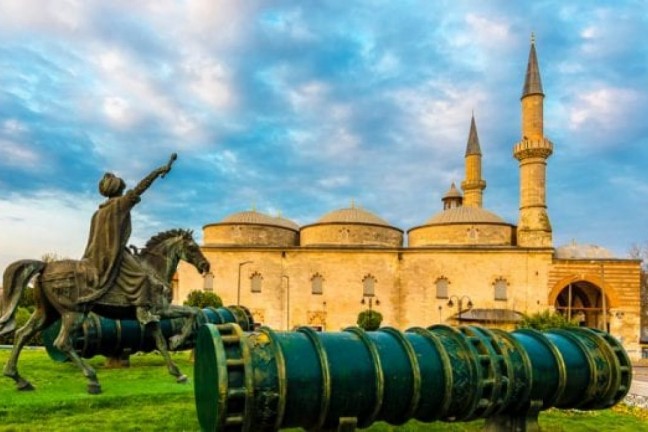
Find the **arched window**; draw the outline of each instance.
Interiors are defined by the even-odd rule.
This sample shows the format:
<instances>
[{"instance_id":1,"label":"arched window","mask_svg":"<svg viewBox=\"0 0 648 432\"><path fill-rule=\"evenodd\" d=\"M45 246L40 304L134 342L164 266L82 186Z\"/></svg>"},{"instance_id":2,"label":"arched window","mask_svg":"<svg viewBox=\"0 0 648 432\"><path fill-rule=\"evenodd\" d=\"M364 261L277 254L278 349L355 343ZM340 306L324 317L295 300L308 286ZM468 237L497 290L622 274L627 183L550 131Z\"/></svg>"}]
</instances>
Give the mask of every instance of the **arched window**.
<instances>
[{"instance_id":1,"label":"arched window","mask_svg":"<svg viewBox=\"0 0 648 432\"><path fill-rule=\"evenodd\" d=\"M448 291L449 283L448 279L442 276L437 279L435 283L436 289L436 298L441 299L447 299L448 297Z\"/></svg>"},{"instance_id":2,"label":"arched window","mask_svg":"<svg viewBox=\"0 0 648 432\"><path fill-rule=\"evenodd\" d=\"M261 274L257 272L255 272L250 276L251 282L251 292L254 293L260 293L262 290L262 284L263 278Z\"/></svg>"},{"instance_id":3,"label":"arched window","mask_svg":"<svg viewBox=\"0 0 648 432\"><path fill-rule=\"evenodd\" d=\"M323 282L324 280L322 276L318 273L314 274L311 279L312 294L319 295L323 294Z\"/></svg>"},{"instance_id":4,"label":"arched window","mask_svg":"<svg viewBox=\"0 0 648 432\"><path fill-rule=\"evenodd\" d=\"M494 300L499 301L507 301L507 296L508 282L503 278L497 278L493 284L494 288Z\"/></svg>"},{"instance_id":5,"label":"arched window","mask_svg":"<svg viewBox=\"0 0 648 432\"><path fill-rule=\"evenodd\" d=\"M369 297L373 297L375 294L375 285L377 281L376 281L375 277L369 274L363 278L363 296Z\"/></svg>"}]
</instances>

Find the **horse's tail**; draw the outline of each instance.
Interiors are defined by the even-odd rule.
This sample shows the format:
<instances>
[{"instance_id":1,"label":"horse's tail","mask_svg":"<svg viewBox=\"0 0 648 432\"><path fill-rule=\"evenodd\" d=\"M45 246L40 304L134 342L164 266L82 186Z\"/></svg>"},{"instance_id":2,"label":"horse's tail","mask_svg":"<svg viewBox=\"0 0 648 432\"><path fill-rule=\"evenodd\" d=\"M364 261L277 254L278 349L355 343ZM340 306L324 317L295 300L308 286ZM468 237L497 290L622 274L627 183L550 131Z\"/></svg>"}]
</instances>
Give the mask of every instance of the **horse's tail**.
<instances>
[{"instance_id":1,"label":"horse's tail","mask_svg":"<svg viewBox=\"0 0 648 432\"><path fill-rule=\"evenodd\" d=\"M42 261L30 260L22 260L12 263L5 271L3 277L3 297L0 306L0 335L12 332L16 325L14 316L20 299L25 288L34 275L42 271L47 263Z\"/></svg>"}]
</instances>

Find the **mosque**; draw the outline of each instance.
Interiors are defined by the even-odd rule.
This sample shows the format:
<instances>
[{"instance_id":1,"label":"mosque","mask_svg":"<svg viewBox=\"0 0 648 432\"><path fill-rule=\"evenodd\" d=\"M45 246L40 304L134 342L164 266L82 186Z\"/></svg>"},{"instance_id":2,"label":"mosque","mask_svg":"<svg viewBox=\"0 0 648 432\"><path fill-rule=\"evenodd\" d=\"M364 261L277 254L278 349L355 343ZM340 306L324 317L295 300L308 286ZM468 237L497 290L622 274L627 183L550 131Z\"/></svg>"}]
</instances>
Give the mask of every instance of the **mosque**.
<instances>
[{"instance_id":1,"label":"mosque","mask_svg":"<svg viewBox=\"0 0 648 432\"><path fill-rule=\"evenodd\" d=\"M607 330L621 341L632 358L640 358L640 260L614 258L611 253L598 246L572 244L554 248L550 218L546 204L546 166L555 146L544 134L543 102L544 96L535 45L532 39L521 101L522 132L520 141L513 145L513 155L519 163L519 216L516 226L481 206L487 182L482 177L482 154L474 117L471 122L465 154L465 177L459 188L453 183L442 200L442 210L419 225L408 229L406 244L404 230L391 225L380 217L358 206L331 211L312 223L300 226L290 220L253 211L236 213L203 227L203 252L212 264L212 273L204 278L183 262L176 276L174 300L180 303L192 289L214 290L226 304L240 304L249 307L256 322L280 330L303 326L336 331L355 324L359 313L370 308L383 314L383 325L404 329L437 324L474 324L511 329L525 314L554 309L586 326Z\"/></svg>"}]
</instances>

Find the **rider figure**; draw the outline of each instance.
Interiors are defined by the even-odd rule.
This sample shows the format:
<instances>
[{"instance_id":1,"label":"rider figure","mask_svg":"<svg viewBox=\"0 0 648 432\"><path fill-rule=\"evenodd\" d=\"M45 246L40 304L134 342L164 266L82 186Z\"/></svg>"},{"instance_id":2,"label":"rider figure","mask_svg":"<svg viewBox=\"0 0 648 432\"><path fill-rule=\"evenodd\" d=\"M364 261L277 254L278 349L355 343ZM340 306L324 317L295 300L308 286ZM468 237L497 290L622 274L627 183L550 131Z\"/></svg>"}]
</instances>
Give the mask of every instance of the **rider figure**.
<instances>
[{"instance_id":1,"label":"rider figure","mask_svg":"<svg viewBox=\"0 0 648 432\"><path fill-rule=\"evenodd\" d=\"M158 177L164 177L170 170L176 157L173 153L168 164L154 170L134 188L124 192L126 186L123 180L111 173L106 173L99 183L99 192L108 199L101 204L92 217L88 242L82 258L96 268L98 279L94 298L103 295L112 287L127 297L137 308L137 319L144 324L160 319L150 311L157 309L151 300L153 291L165 289L165 283L148 271L126 246L131 234L131 209L141 200L141 196Z\"/></svg>"}]
</instances>

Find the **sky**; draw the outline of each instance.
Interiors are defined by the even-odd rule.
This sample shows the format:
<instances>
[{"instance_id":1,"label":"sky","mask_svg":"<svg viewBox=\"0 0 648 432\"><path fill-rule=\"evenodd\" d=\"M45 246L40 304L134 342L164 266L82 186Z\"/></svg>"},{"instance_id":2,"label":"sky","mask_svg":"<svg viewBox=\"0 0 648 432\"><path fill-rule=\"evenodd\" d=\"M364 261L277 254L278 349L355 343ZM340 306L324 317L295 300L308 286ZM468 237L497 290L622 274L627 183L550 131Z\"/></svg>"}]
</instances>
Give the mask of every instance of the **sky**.
<instances>
[{"instance_id":1,"label":"sky","mask_svg":"<svg viewBox=\"0 0 648 432\"><path fill-rule=\"evenodd\" d=\"M573 242L602 245L624 258L633 244L648 244L648 43L648 6L645 1L387 1L263 1L55 0L34 2L0 0L0 271L17 259L38 259L47 253L74 259L83 256L91 215L103 200L96 187L106 170L121 176L131 187L175 152L179 156L169 175L153 184L134 209L132 243L140 246L153 234L171 228L191 228L200 242L203 226L235 213L252 209L307 225L332 211L356 204L404 230L420 225L442 209L441 198L454 181L459 187L464 175L464 154L473 112L483 153L484 207L516 225L519 205L519 170L511 150L520 137L520 100L532 33L535 37L545 96L545 134L555 145L547 167L547 202L556 247Z\"/></svg>"}]
</instances>

